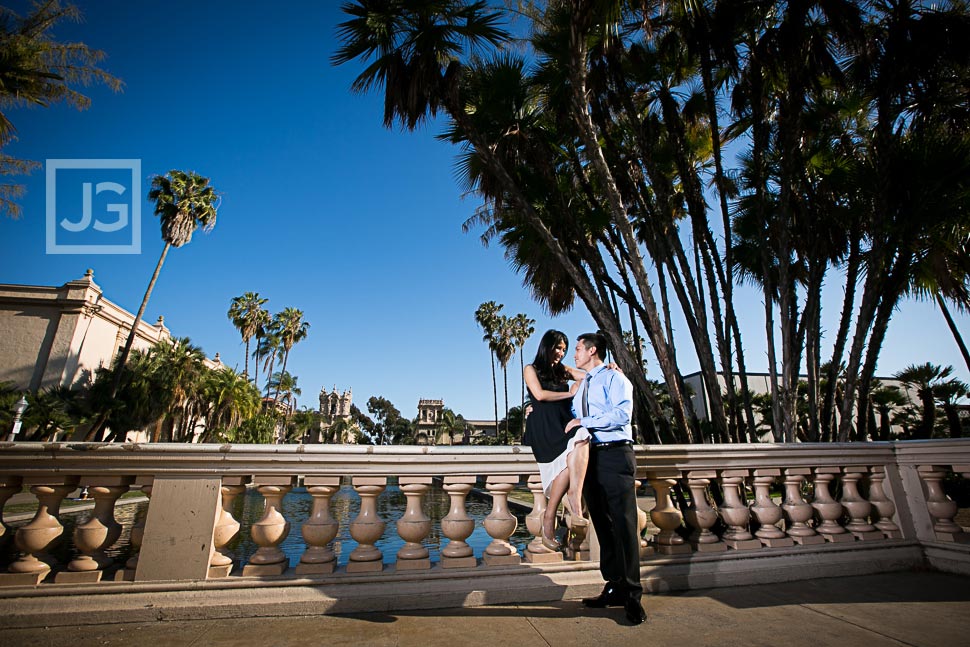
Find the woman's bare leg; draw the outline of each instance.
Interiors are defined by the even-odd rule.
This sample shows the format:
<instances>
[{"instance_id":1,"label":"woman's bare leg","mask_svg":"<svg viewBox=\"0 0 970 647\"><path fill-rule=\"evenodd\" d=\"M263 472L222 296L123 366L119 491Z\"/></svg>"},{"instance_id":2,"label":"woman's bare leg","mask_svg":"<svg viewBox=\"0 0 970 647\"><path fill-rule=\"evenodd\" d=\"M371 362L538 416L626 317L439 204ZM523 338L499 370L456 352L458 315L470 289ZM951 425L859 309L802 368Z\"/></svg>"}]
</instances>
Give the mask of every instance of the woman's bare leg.
<instances>
[{"instance_id":1,"label":"woman's bare leg","mask_svg":"<svg viewBox=\"0 0 970 647\"><path fill-rule=\"evenodd\" d=\"M568 506L572 517L582 518L582 496L589 455L589 441L581 441L574 444L574 449L567 457L567 471L569 475L568 490L566 494Z\"/></svg>"},{"instance_id":2,"label":"woman's bare leg","mask_svg":"<svg viewBox=\"0 0 970 647\"><path fill-rule=\"evenodd\" d=\"M570 476L568 467L557 475L550 486L548 502L543 517L543 533L550 539L554 539L555 533L555 522L557 510L569 487L570 483Z\"/></svg>"}]
</instances>

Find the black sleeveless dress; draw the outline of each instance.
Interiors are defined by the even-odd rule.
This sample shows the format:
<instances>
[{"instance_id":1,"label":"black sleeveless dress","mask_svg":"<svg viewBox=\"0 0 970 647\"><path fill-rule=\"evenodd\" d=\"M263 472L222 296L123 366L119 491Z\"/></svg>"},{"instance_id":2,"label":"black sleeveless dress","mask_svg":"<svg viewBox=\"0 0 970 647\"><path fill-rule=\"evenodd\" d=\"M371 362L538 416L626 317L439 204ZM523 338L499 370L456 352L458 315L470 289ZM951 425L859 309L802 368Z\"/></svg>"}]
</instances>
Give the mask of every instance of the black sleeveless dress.
<instances>
[{"instance_id":1,"label":"black sleeveless dress","mask_svg":"<svg viewBox=\"0 0 970 647\"><path fill-rule=\"evenodd\" d=\"M554 401L541 401L536 399L530 391L532 410L526 420L526 431L523 441L525 445L531 446L538 464L544 489L547 494L552 481L566 466L566 459L577 441L588 439L590 434L583 428L575 428L568 434L563 431L567 423L574 417L571 410L572 398ZM540 381L541 387L547 391L566 392L570 389L568 383L553 383Z\"/></svg>"}]
</instances>

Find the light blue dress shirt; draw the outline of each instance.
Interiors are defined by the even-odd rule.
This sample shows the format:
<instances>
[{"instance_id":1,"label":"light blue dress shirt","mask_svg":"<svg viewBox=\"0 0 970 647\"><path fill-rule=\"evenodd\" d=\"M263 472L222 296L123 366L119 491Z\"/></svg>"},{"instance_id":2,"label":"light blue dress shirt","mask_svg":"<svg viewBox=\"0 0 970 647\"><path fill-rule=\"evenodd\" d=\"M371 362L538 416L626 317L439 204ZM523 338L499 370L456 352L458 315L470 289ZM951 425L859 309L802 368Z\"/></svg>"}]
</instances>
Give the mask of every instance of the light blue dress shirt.
<instances>
[{"instance_id":1,"label":"light blue dress shirt","mask_svg":"<svg viewBox=\"0 0 970 647\"><path fill-rule=\"evenodd\" d=\"M633 406L632 398L633 392L632 383L620 372L608 369L603 363L590 371L586 377L587 383L585 389L581 386L574 397L572 403L573 412L583 425L595 438L594 442L603 442L633 440L631 422ZM583 403L584 391L586 391L587 415L581 415Z\"/></svg>"}]
</instances>

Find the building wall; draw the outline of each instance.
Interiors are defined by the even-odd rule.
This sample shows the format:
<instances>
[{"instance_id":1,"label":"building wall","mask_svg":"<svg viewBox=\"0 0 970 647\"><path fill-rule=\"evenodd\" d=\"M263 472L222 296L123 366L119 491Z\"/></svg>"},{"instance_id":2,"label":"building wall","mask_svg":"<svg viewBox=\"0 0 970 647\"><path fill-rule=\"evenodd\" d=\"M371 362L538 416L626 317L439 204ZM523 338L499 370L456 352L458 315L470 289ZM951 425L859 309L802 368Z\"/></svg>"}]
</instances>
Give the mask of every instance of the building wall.
<instances>
[{"instance_id":1,"label":"building wall","mask_svg":"<svg viewBox=\"0 0 970 647\"><path fill-rule=\"evenodd\" d=\"M699 420L704 421L711 419L711 410L701 373L697 372L684 376L684 382L691 391L690 399ZM748 373L747 380L749 391L753 394L765 394L771 392L770 375L766 373ZM914 403L919 401L915 391L898 380L892 378L878 377L879 382L884 386L895 386ZM718 383L721 393L726 393L726 380L722 374L718 374ZM892 429L893 433L902 433L902 428L893 424ZM761 440L771 441L771 433L766 433ZM740 377L735 376L735 385L740 389ZM853 419L857 413L853 410ZM800 379L804 379L803 375Z\"/></svg>"},{"instance_id":2,"label":"building wall","mask_svg":"<svg viewBox=\"0 0 970 647\"><path fill-rule=\"evenodd\" d=\"M35 391L54 386L72 386L91 378L98 367L109 365L125 341L134 321L134 315L104 298L101 289L93 280L93 271L88 270L84 277L56 287L0 284L0 381L10 381L17 387ZM133 349L146 350L163 339L170 339L171 335L161 319L154 325L140 322Z\"/></svg>"}]
</instances>

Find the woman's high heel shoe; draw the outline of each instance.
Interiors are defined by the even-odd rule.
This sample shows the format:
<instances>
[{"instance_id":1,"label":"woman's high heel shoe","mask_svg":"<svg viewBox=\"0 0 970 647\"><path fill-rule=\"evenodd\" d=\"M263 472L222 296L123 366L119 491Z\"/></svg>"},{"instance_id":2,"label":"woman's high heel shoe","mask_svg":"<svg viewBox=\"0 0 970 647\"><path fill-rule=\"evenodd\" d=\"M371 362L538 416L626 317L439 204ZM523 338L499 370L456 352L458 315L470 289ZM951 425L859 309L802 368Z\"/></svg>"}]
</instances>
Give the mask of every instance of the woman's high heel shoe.
<instances>
[{"instance_id":1,"label":"woman's high heel shoe","mask_svg":"<svg viewBox=\"0 0 970 647\"><path fill-rule=\"evenodd\" d=\"M569 520L569 525L571 529L586 528L590 525L590 521L586 518L581 516L570 515Z\"/></svg>"},{"instance_id":2,"label":"woman's high heel shoe","mask_svg":"<svg viewBox=\"0 0 970 647\"><path fill-rule=\"evenodd\" d=\"M546 534L546 526L544 521L540 532L541 536L540 538L543 546L548 549L554 551L559 551L563 548L558 540ZM553 523L553 533L555 530L555 520Z\"/></svg>"}]
</instances>

